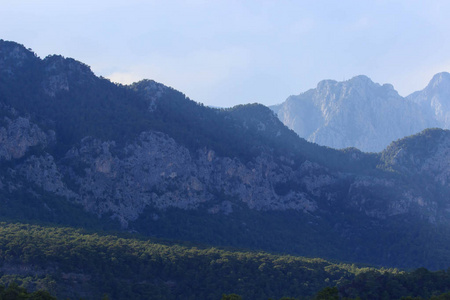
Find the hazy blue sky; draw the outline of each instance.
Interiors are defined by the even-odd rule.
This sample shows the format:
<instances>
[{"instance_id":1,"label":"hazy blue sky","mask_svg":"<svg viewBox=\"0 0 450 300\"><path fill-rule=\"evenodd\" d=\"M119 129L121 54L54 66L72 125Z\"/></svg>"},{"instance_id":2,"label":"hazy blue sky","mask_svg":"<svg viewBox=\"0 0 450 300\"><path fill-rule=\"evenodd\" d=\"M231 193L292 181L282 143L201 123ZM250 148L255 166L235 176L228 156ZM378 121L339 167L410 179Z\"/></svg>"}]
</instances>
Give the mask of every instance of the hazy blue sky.
<instances>
[{"instance_id":1,"label":"hazy blue sky","mask_svg":"<svg viewBox=\"0 0 450 300\"><path fill-rule=\"evenodd\" d=\"M298 94L316 86L319 81L325 79L344 80L363 73L379 84L390 83L404 96L425 86L434 74L443 71L450 71L450 1L379 0L337 1L200 1L81 0L77 1L21 0L0 0L0 38L18 42L33 50L42 58L50 54L59 54L79 60L89 65L95 73L119 82L128 83L146 78L155 80L178 89L194 100L208 105L225 106L251 102L258 102L268 105L283 102L289 95Z\"/></svg>"}]
</instances>

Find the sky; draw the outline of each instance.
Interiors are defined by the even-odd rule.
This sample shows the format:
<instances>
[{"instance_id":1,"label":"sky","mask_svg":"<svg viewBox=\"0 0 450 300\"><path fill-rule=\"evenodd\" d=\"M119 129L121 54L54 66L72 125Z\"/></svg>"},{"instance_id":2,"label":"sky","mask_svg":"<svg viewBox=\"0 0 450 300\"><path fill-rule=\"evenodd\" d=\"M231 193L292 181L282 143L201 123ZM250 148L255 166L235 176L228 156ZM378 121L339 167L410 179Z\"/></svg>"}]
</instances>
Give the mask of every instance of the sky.
<instances>
[{"instance_id":1,"label":"sky","mask_svg":"<svg viewBox=\"0 0 450 300\"><path fill-rule=\"evenodd\" d=\"M424 88L436 72L450 71L450 1L381 0L299 1L208 0L180 1L98 0L92 1L0 0L0 39L18 42L31 49L41 58L54 54L70 57L89 65L96 75L108 78L112 81L127 84L144 79L152 79L181 91L192 100L212 106L225 107L254 102L271 105L283 102L289 95L296 95L314 87L323 79L346 80L358 75L368 75L375 83L391 83L402 97Z\"/></svg>"}]
</instances>

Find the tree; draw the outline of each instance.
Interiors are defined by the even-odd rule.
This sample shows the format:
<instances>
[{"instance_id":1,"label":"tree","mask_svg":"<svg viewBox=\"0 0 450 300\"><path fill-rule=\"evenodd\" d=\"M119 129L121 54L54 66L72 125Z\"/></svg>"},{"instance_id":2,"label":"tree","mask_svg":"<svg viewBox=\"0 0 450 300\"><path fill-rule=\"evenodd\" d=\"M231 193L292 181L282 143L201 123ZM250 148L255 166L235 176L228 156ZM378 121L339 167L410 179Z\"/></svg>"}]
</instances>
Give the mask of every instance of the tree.
<instances>
[{"instance_id":1,"label":"tree","mask_svg":"<svg viewBox=\"0 0 450 300\"><path fill-rule=\"evenodd\" d=\"M317 300L339 300L339 296L337 287L327 287L320 291L319 291L314 299Z\"/></svg>"},{"instance_id":2,"label":"tree","mask_svg":"<svg viewBox=\"0 0 450 300\"><path fill-rule=\"evenodd\" d=\"M33 292L29 298L27 299L32 300L55 300L58 299L50 295L50 293L46 291L40 291Z\"/></svg>"},{"instance_id":3,"label":"tree","mask_svg":"<svg viewBox=\"0 0 450 300\"><path fill-rule=\"evenodd\" d=\"M230 295L223 294L221 300L242 300L242 297L236 294L228 294Z\"/></svg>"}]
</instances>

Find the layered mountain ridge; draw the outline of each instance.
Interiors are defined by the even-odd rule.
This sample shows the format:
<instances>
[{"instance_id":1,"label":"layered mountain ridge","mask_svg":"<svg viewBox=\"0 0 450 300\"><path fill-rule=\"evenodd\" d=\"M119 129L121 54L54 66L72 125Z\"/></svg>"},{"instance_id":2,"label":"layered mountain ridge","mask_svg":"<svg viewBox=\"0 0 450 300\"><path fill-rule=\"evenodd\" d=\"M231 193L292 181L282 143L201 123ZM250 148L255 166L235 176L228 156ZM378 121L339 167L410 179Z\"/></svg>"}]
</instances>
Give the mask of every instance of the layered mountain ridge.
<instances>
[{"instance_id":1,"label":"layered mountain ridge","mask_svg":"<svg viewBox=\"0 0 450 300\"><path fill-rule=\"evenodd\" d=\"M308 142L283 125L269 108L256 104L238 106L228 109L212 109L196 103L174 89L148 79L128 86L118 85L94 75L87 66L72 59L55 56L40 59L20 44L0 40L0 219L33 222L46 222L92 228L125 230L151 236L194 241L217 245L234 246L391 266L440 268L450 265L447 237L450 232L449 167L439 162L449 161L450 131L433 129L394 143L382 153L364 153L356 149L335 150ZM356 97L364 92L332 81L320 83L331 90ZM374 86L372 93L383 92L399 103L398 94L389 86ZM353 81L362 83L370 81L367 77L357 77ZM330 116L340 112L330 110Z\"/></svg>"},{"instance_id":2,"label":"layered mountain ridge","mask_svg":"<svg viewBox=\"0 0 450 300\"><path fill-rule=\"evenodd\" d=\"M349 80L341 82L330 80L325 80L318 83L317 87L296 96L290 96L281 104L270 107L275 111L282 122L308 141L338 149L349 147L354 147L367 152L379 152L386 148L392 141L417 133L427 128L437 127L449 129L450 119L447 115L450 111L450 74L443 72L435 75L428 86L424 90L416 92L405 98L400 96L391 84L379 85L363 75L357 76Z\"/></svg>"}]
</instances>

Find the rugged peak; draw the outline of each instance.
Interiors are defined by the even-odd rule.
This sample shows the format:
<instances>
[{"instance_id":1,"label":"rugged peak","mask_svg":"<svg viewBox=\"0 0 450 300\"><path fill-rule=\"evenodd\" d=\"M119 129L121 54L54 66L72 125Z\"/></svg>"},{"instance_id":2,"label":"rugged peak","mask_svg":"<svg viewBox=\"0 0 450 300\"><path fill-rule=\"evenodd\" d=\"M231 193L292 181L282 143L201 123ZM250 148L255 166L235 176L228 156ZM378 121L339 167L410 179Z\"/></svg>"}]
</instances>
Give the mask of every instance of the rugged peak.
<instances>
[{"instance_id":1,"label":"rugged peak","mask_svg":"<svg viewBox=\"0 0 450 300\"><path fill-rule=\"evenodd\" d=\"M435 74L427 86L423 90L415 92L408 96L407 99L419 104L423 110L429 112L438 122L437 126L442 127L447 129L450 128L450 74L446 72Z\"/></svg>"},{"instance_id":2,"label":"rugged peak","mask_svg":"<svg viewBox=\"0 0 450 300\"><path fill-rule=\"evenodd\" d=\"M339 82L331 80L325 80L320 82L317 87L297 96L292 96L284 103L275 108L278 116L285 125L292 129L301 137L318 144L335 148L355 147L364 151L377 152L382 150L392 141L407 135L411 135L435 124L421 112L419 107L405 101L390 84L381 85L372 81L368 76L360 75L347 80Z\"/></svg>"},{"instance_id":3,"label":"rugged peak","mask_svg":"<svg viewBox=\"0 0 450 300\"><path fill-rule=\"evenodd\" d=\"M364 75L358 75L348 80L339 82L334 80L323 80L318 83L317 88L318 91L329 90L334 88L332 87L336 87L340 88L344 87L349 88L358 88L363 89L376 87L380 87L380 85L376 83L375 83L368 77ZM389 87L393 89L392 85L387 85L388 89Z\"/></svg>"},{"instance_id":4,"label":"rugged peak","mask_svg":"<svg viewBox=\"0 0 450 300\"><path fill-rule=\"evenodd\" d=\"M370 78L365 75L359 75L347 80L348 83L357 84L364 84L369 85L367 84L373 85L374 83Z\"/></svg>"},{"instance_id":5,"label":"rugged peak","mask_svg":"<svg viewBox=\"0 0 450 300\"><path fill-rule=\"evenodd\" d=\"M383 84L382 87L388 90L394 90L395 92L395 90L392 84L385 83L387 84Z\"/></svg>"},{"instance_id":6,"label":"rugged peak","mask_svg":"<svg viewBox=\"0 0 450 300\"><path fill-rule=\"evenodd\" d=\"M433 77L426 88L429 89L433 89L438 88L444 85L449 86L450 86L450 73L446 72L442 72L434 75Z\"/></svg>"},{"instance_id":7,"label":"rugged peak","mask_svg":"<svg viewBox=\"0 0 450 300\"><path fill-rule=\"evenodd\" d=\"M348 100L351 98L356 101L368 101L373 100L372 98L382 97L387 98L391 97L398 98L399 96L397 92L391 84L387 84L381 85L372 81L370 78L364 75L359 75L345 81L324 80L319 83L316 89L308 91L309 94L316 94L317 100L321 103L327 99L332 102L336 101L339 99L344 100Z\"/></svg>"},{"instance_id":8,"label":"rugged peak","mask_svg":"<svg viewBox=\"0 0 450 300\"><path fill-rule=\"evenodd\" d=\"M386 85L381 86L380 84L374 82L368 77L364 75L360 75L352 78L346 81L342 82L342 85L348 89L350 88L353 89L357 90L361 93L364 94L369 90L376 91L377 94L380 93L390 92L395 91L391 85Z\"/></svg>"},{"instance_id":9,"label":"rugged peak","mask_svg":"<svg viewBox=\"0 0 450 300\"><path fill-rule=\"evenodd\" d=\"M319 90L324 89L328 89L328 88L337 84L339 83L337 81L328 79L329 80L323 80L318 83L317 88Z\"/></svg>"},{"instance_id":10,"label":"rugged peak","mask_svg":"<svg viewBox=\"0 0 450 300\"><path fill-rule=\"evenodd\" d=\"M440 101L450 97L450 73L445 72L441 72L434 75L428 84L423 90L414 92L406 98L418 103L425 102L431 102L434 97L434 101L436 101L438 97Z\"/></svg>"}]
</instances>

